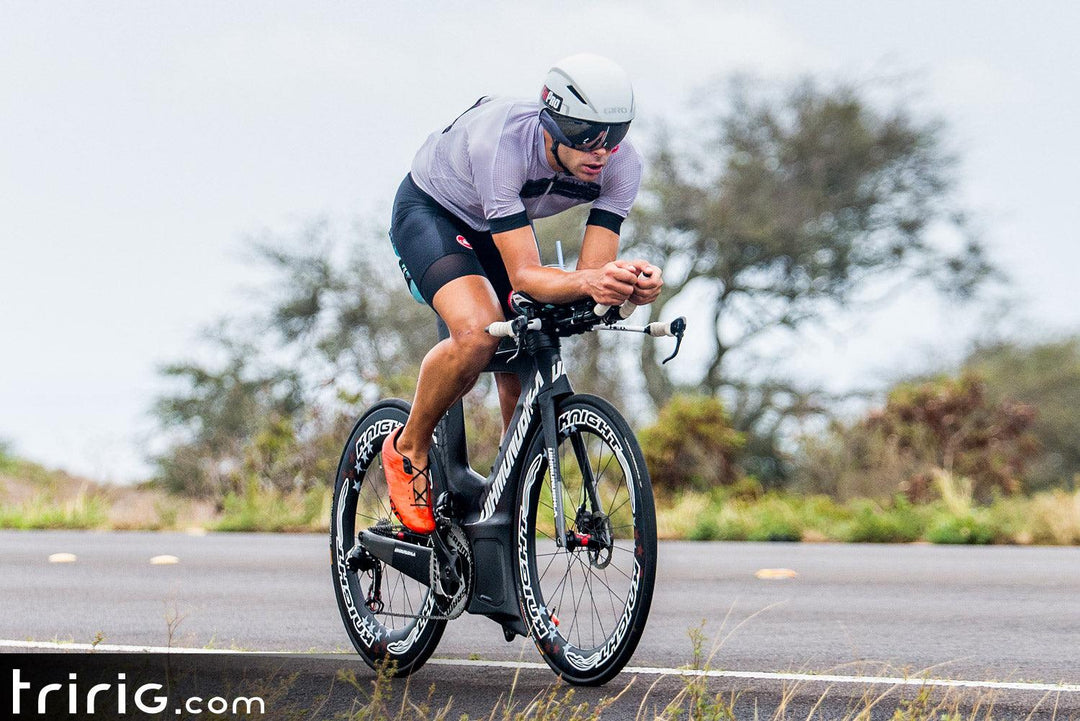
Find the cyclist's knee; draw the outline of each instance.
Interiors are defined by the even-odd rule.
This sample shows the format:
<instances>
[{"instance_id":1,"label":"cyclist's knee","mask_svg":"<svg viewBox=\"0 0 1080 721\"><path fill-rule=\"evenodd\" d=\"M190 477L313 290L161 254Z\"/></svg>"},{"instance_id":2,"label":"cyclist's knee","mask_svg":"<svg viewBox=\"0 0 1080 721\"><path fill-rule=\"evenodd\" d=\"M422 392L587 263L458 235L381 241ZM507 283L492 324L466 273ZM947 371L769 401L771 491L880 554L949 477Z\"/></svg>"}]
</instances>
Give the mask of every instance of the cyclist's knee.
<instances>
[{"instance_id":1,"label":"cyclist's knee","mask_svg":"<svg viewBox=\"0 0 1080 721\"><path fill-rule=\"evenodd\" d=\"M491 360L499 344L499 339L486 333L486 323L469 323L462 327L451 330L451 340L455 346L455 350L472 366L483 367Z\"/></svg>"}]
</instances>

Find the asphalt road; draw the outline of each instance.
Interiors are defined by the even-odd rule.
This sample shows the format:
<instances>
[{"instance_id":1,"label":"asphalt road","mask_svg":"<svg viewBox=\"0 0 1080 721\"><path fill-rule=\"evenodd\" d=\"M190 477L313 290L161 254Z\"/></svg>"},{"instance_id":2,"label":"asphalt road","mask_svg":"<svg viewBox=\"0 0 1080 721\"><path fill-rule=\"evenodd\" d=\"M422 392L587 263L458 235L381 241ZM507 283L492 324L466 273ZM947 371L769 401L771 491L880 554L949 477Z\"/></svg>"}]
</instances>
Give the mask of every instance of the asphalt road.
<instances>
[{"instance_id":1,"label":"asphalt road","mask_svg":"<svg viewBox=\"0 0 1080 721\"><path fill-rule=\"evenodd\" d=\"M1080 685L1080 549L1061 548L712 543L662 543L657 587L648 626L632 665L670 669L691 661L690 629L702 628L713 668L728 671L826 673L850 676L927 676L944 679ZM323 536L56 532L0 532L0 639L131 645L351 654L331 590L328 542ZM466 616L449 625L436 658L536 662L540 659L528 641L504 642L500 628L483 618ZM488 682L502 689L511 670L475 665L456 667L466 687L474 690ZM710 680L712 688L769 693L770 680ZM431 665L415 677L426 684L450 676L449 666ZM763 581L754 574L762 568L794 569L796 578ZM521 682L542 688L554 678L544 669L528 669ZM1065 693L1059 709L1080 708L1080 692ZM49 563L48 556L61 551L77 555L75 563ZM164 554L177 556L178 564L151 565L150 558ZM1005 694L1021 706L1027 697Z\"/></svg>"}]
</instances>

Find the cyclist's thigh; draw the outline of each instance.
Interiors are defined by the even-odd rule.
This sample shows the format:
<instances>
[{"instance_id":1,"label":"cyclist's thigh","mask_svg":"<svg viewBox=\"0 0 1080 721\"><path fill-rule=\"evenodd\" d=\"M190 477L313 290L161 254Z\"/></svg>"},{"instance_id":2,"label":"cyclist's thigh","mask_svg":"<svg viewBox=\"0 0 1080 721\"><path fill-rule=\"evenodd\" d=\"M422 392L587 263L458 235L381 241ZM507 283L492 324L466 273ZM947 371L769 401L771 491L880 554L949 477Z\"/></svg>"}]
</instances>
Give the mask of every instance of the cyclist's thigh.
<instances>
[{"instance_id":1,"label":"cyclist's thigh","mask_svg":"<svg viewBox=\"0 0 1080 721\"><path fill-rule=\"evenodd\" d=\"M498 340L484 334L484 329L489 324L503 319L503 312L490 282L483 275L469 275L449 280L435 294L432 306L444 321L452 336L470 334L490 339L493 345L497 345Z\"/></svg>"},{"instance_id":2,"label":"cyclist's thigh","mask_svg":"<svg viewBox=\"0 0 1080 721\"><path fill-rule=\"evenodd\" d=\"M441 288L456 279L469 276L484 276L485 270L465 234L473 231L424 193L407 177L399 188L395 201L391 227L391 239L398 254L425 301L434 308L434 299Z\"/></svg>"},{"instance_id":3,"label":"cyclist's thigh","mask_svg":"<svg viewBox=\"0 0 1080 721\"><path fill-rule=\"evenodd\" d=\"M504 264L500 254L489 232L470 230L467 236L487 277L491 283L507 318L514 316L509 304L512 287Z\"/></svg>"}]
</instances>

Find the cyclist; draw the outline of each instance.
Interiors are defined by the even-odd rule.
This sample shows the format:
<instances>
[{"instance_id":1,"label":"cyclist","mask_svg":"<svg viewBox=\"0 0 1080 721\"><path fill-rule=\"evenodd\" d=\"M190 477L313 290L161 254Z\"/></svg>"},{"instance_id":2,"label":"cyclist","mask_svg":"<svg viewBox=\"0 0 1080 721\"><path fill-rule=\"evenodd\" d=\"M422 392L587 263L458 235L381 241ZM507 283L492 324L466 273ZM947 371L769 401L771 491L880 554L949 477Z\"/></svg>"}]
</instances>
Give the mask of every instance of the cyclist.
<instances>
[{"instance_id":1,"label":"cyclist","mask_svg":"<svg viewBox=\"0 0 1080 721\"><path fill-rule=\"evenodd\" d=\"M485 326L510 316L509 299L512 290L521 291L543 302L563 303L590 297L598 303L618 306L628 299L640 306L658 298L662 285L661 270L643 260L617 260L620 228L637 194L642 164L632 145L624 140L634 113L633 89L626 73L614 62L592 54L578 54L562 60L549 70L538 102L483 97L444 130L432 134L420 149L394 200L390 237L413 295L430 305L447 325L450 334L423 358L410 417L402 429L388 436L381 451L393 511L404 525L419 534L434 531L428 457L436 424L449 407L470 389L497 349L498 340L484 333ZM592 203L575 271L542 266L531 219L550 216L584 203ZM497 374L496 379L504 427L508 425L521 389L516 375Z\"/></svg>"}]
</instances>

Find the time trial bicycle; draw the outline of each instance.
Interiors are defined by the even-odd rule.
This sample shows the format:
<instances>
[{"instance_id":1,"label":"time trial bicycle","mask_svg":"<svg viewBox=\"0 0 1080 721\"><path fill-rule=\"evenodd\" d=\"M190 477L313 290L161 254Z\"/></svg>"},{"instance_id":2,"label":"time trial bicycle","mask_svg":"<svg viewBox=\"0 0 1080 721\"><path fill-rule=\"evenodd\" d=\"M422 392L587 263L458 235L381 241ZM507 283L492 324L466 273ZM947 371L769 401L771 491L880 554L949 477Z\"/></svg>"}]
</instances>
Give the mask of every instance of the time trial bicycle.
<instances>
[{"instance_id":1,"label":"time trial bicycle","mask_svg":"<svg viewBox=\"0 0 1080 721\"><path fill-rule=\"evenodd\" d=\"M560 339L595 330L629 331L677 338L673 359L682 343L685 319L633 327L620 323L633 306L608 309L589 300L563 305L544 304L515 293L511 304L518 317L488 326L488 333L505 338L487 371L517 373L523 388L490 474L484 478L469 466L462 404L459 400L438 423L431 460L436 531L428 535L416 534L397 522L391 510L380 454L384 438L407 421L410 405L399 398L377 402L356 422L343 451L335 477L330 538L334 586L340 613L353 646L370 666L392 660L397 675L408 675L422 666L436 649L447 622L467 612L488 617L501 626L506 640L529 636L553 672L574 685L601 685L615 676L630 659L644 630L652 596L657 560L655 508L648 471L633 432L618 411L601 397L574 393L560 354Z\"/></svg>"}]
</instances>

